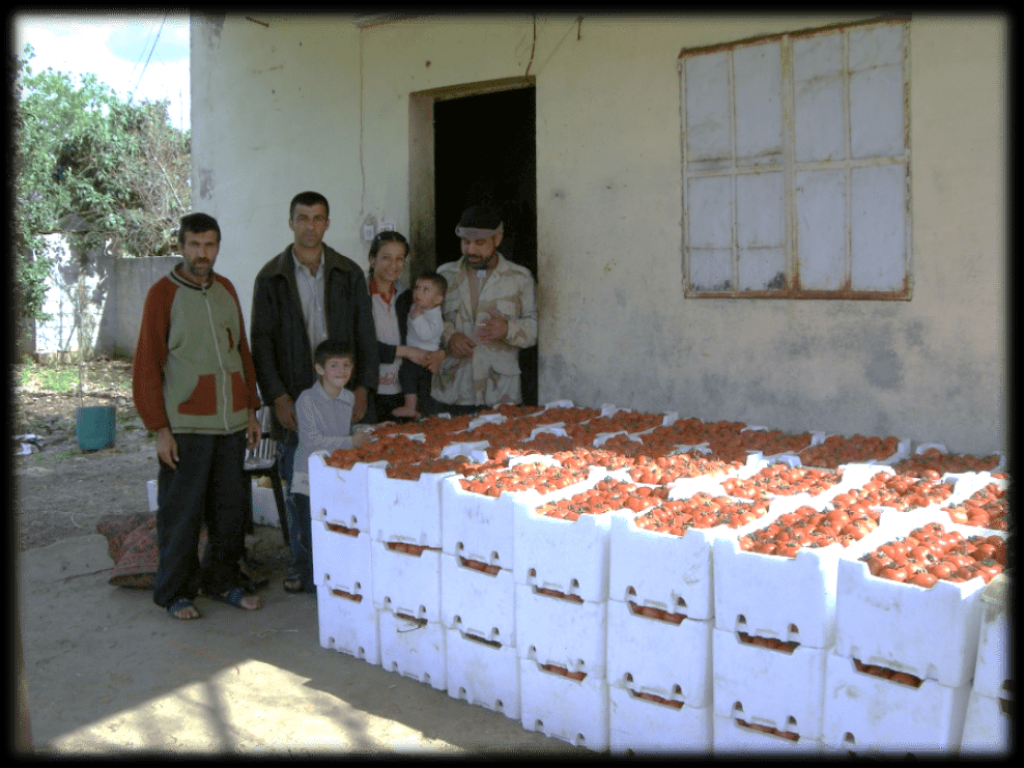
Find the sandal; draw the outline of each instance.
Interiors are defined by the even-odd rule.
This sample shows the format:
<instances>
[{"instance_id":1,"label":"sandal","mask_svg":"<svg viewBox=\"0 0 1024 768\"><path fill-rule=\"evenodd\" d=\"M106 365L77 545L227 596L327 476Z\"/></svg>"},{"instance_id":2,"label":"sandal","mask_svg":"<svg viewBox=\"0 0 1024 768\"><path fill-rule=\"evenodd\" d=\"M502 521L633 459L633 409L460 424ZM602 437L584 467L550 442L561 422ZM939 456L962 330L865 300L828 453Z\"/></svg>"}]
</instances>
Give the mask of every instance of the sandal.
<instances>
[{"instance_id":1,"label":"sandal","mask_svg":"<svg viewBox=\"0 0 1024 768\"><path fill-rule=\"evenodd\" d=\"M192 600L186 597L180 597L166 608L168 614L173 618L181 620L193 620L201 617ZM189 608L196 610L196 616L179 616L178 613Z\"/></svg>"},{"instance_id":2,"label":"sandal","mask_svg":"<svg viewBox=\"0 0 1024 768\"><path fill-rule=\"evenodd\" d=\"M241 587L235 587L226 594L212 594L208 596L213 600L224 603L246 610L258 610L262 605L262 601L254 608L249 608L242 603L246 596L246 591Z\"/></svg>"},{"instance_id":3,"label":"sandal","mask_svg":"<svg viewBox=\"0 0 1024 768\"><path fill-rule=\"evenodd\" d=\"M306 590L301 578L297 576L286 576L283 581L283 590L289 593L300 593Z\"/></svg>"}]
</instances>

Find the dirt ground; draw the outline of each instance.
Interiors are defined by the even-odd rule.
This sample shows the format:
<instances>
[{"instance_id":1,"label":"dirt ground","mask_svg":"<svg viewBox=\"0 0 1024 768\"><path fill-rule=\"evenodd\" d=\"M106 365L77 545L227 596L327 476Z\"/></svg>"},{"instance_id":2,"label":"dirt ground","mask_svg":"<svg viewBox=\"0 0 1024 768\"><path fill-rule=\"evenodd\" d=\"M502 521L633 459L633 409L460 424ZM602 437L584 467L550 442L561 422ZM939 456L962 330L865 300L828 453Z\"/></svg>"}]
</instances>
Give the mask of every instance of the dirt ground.
<instances>
[{"instance_id":1,"label":"dirt ground","mask_svg":"<svg viewBox=\"0 0 1024 768\"><path fill-rule=\"evenodd\" d=\"M308 595L287 595L280 587L288 552L278 529L259 525L246 540L248 556L260 565L250 575L270 577L261 591L265 607L251 614L200 597L201 621L173 621L153 605L149 590L116 588L108 583L113 565L95 523L106 515L148 512L146 482L158 476L154 437L148 435L132 405L126 362L108 361L94 364L88 380L108 383L88 388L85 405L115 404L118 421L114 447L83 454L74 435L76 398L31 387L13 389L12 435L35 434L43 450L13 459L19 548L17 590L23 661L18 667L22 697L22 733L38 755L241 754L304 756L340 754L487 755L499 758L517 755L592 756L595 752L525 729L520 722L374 664L320 645L317 600Z\"/></svg>"},{"instance_id":2,"label":"dirt ground","mask_svg":"<svg viewBox=\"0 0 1024 768\"><path fill-rule=\"evenodd\" d=\"M86 392L81 402L75 393L56 393L36 386L16 387L13 392L12 436L35 435L42 450L35 453L15 456L13 462L15 485L19 550L43 547L67 538L96 534L96 524L102 517L149 511L146 482L158 478L155 435L148 433L135 409L130 390L130 362L117 360L99 360L87 364ZM75 432L76 408L80 406L114 405L116 409L116 432L114 446L96 451L84 452L79 448ZM248 552L253 558L276 560L286 556L282 538L260 537L260 541L277 542L270 551Z\"/></svg>"}]
</instances>

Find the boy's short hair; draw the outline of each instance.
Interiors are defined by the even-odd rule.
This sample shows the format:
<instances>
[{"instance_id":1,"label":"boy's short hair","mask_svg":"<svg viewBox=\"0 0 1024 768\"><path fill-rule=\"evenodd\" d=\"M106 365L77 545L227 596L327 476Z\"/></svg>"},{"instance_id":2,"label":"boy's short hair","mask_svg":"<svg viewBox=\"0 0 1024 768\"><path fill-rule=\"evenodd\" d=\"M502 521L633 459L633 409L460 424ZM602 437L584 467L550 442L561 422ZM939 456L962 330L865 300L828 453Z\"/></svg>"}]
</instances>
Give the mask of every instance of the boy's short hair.
<instances>
[{"instance_id":1,"label":"boy's short hair","mask_svg":"<svg viewBox=\"0 0 1024 768\"><path fill-rule=\"evenodd\" d=\"M437 287L442 296L446 295L448 286L446 278L435 271L425 271L418 276L416 280L429 280Z\"/></svg>"},{"instance_id":2,"label":"boy's short hair","mask_svg":"<svg viewBox=\"0 0 1024 768\"><path fill-rule=\"evenodd\" d=\"M329 358L349 358L354 364L355 360L354 350L351 344L337 340L327 339L319 344L316 348L314 355L314 361L316 365L323 366Z\"/></svg>"}]
</instances>

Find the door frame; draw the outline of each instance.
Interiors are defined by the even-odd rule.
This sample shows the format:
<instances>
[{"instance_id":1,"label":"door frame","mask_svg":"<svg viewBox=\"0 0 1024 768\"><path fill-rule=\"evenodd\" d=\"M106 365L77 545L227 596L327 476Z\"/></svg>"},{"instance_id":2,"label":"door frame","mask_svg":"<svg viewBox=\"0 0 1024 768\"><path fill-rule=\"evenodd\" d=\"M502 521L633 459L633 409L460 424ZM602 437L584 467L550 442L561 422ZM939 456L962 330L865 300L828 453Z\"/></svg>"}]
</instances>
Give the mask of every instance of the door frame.
<instances>
[{"instance_id":1,"label":"door frame","mask_svg":"<svg viewBox=\"0 0 1024 768\"><path fill-rule=\"evenodd\" d=\"M437 264L435 180L435 138L433 114L435 102L508 90L536 87L536 76L508 78L461 84L410 93L409 112L409 238L412 254L407 264L410 274L417 274L426 269L436 269Z\"/></svg>"}]
</instances>

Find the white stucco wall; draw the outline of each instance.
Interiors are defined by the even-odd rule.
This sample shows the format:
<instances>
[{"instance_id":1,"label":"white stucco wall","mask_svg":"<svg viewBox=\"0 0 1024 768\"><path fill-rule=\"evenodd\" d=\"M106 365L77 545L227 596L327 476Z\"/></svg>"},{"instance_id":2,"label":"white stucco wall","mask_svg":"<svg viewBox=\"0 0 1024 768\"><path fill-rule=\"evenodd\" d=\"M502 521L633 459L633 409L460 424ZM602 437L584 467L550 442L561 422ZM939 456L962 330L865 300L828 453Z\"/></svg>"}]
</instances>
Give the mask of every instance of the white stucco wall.
<instances>
[{"instance_id":1,"label":"white stucco wall","mask_svg":"<svg viewBox=\"0 0 1024 768\"><path fill-rule=\"evenodd\" d=\"M540 400L568 397L581 405L610 403L642 410L672 410L707 420L732 419L784 429L887 435L942 442L954 451L985 452L1005 447L1007 391L1005 97L1007 26L1002 17L914 15L910 25L910 64L913 300L906 302L683 299L681 169L678 54L680 50L852 20L833 16L622 17L538 17L524 17L429 17L358 27L347 17L236 17L195 23L192 42L193 203L219 219L225 234L218 269L234 281L247 310L256 269L290 242L286 206L295 192L316 188L331 200L330 244L363 264L360 224L367 218L395 220L398 230L409 232L409 96L425 90L525 75L536 77Z\"/></svg>"}]
</instances>

